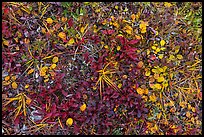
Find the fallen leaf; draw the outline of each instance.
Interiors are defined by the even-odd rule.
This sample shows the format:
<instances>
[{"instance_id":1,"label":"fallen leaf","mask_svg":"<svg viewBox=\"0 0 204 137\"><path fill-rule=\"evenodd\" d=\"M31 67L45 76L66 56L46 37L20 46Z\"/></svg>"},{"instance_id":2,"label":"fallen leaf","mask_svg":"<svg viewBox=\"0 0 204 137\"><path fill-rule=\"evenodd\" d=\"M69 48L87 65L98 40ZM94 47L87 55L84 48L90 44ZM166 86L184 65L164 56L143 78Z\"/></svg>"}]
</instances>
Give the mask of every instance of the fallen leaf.
<instances>
[{"instance_id":1,"label":"fallen leaf","mask_svg":"<svg viewBox=\"0 0 204 137\"><path fill-rule=\"evenodd\" d=\"M150 100L150 101L155 102L156 102L156 98L157 99L154 93L153 94L149 96Z\"/></svg>"},{"instance_id":2,"label":"fallen leaf","mask_svg":"<svg viewBox=\"0 0 204 137\"><path fill-rule=\"evenodd\" d=\"M65 40L66 38L66 34L64 32L60 32L58 35L61 39Z\"/></svg>"},{"instance_id":3,"label":"fallen leaf","mask_svg":"<svg viewBox=\"0 0 204 137\"><path fill-rule=\"evenodd\" d=\"M66 121L66 124L67 126L71 126L73 123L73 119L72 118L68 118Z\"/></svg>"},{"instance_id":4,"label":"fallen leaf","mask_svg":"<svg viewBox=\"0 0 204 137\"><path fill-rule=\"evenodd\" d=\"M16 82L12 82L12 87L13 89L17 89L18 86Z\"/></svg>"},{"instance_id":5,"label":"fallen leaf","mask_svg":"<svg viewBox=\"0 0 204 137\"><path fill-rule=\"evenodd\" d=\"M74 38L70 38L70 39L67 44L69 45L73 45L75 42Z\"/></svg>"},{"instance_id":6,"label":"fallen leaf","mask_svg":"<svg viewBox=\"0 0 204 137\"><path fill-rule=\"evenodd\" d=\"M160 43L161 46L164 46L166 42L163 40L161 40Z\"/></svg>"},{"instance_id":7,"label":"fallen leaf","mask_svg":"<svg viewBox=\"0 0 204 137\"><path fill-rule=\"evenodd\" d=\"M10 80L10 76L6 76L5 78L5 82L6 81Z\"/></svg>"},{"instance_id":8,"label":"fallen leaf","mask_svg":"<svg viewBox=\"0 0 204 137\"><path fill-rule=\"evenodd\" d=\"M54 21L50 18L47 18L46 22L47 20L47 23L52 24L53 22Z\"/></svg>"},{"instance_id":9,"label":"fallen leaf","mask_svg":"<svg viewBox=\"0 0 204 137\"><path fill-rule=\"evenodd\" d=\"M84 110L85 112L86 106L85 102L80 108L80 109L83 113Z\"/></svg>"},{"instance_id":10,"label":"fallen leaf","mask_svg":"<svg viewBox=\"0 0 204 137\"><path fill-rule=\"evenodd\" d=\"M27 74L29 75L30 74L34 72L34 69L30 69Z\"/></svg>"},{"instance_id":11,"label":"fallen leaf","mask_svg":"<svg viewBox=\"0 0 204 137\"><path fill-rule=\"evenodd\" d=\"M58 57L54 57L52 60L53 63L57 63L58 61Z\"/></svg>"}]
</instances>

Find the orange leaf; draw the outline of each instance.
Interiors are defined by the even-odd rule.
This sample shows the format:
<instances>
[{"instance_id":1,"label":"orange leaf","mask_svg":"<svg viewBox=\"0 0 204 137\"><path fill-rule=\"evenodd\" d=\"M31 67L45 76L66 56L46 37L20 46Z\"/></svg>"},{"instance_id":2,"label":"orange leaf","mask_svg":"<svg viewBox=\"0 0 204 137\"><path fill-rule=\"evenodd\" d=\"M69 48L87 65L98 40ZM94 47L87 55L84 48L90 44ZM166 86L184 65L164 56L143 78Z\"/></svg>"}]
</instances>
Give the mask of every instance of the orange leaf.
<instances>
[{"instance_id":1,"label":"orange leaf","mask_svg":"<svg viewBox=\"0 0 204 137\"><path fill-rule=\"evenodd\" d=\"M12 84L12 88L15 89L17 89L18 86L16 82L13 82Z\"/></svg>"},{"instance_id":2,"label":"orange leaf","mask_svg":"<svg viewBox=\"0 0 204 137\"><path fill-rule=\"evenodd\" d=\"M85 111L86 107L86 104L83 104L80 108L80 109L82 112Z\"/></svg>"}]
</instances>

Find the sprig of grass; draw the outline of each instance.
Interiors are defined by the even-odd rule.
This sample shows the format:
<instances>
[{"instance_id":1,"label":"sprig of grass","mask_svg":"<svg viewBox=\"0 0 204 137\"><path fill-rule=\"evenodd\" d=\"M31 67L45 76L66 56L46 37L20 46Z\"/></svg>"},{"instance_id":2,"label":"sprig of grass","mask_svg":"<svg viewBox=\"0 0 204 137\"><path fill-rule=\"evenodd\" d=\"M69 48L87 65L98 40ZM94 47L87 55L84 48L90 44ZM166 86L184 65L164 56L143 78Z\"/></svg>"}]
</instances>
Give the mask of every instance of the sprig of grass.
<instances>
[{"instance_id":1,"label":"sprig of grass","mask_svg":"<svg viewBox=\"0 0 204 137\"><path fill-rule=\"evenodd\" d=\"M104 88L104 81L115 90L120 92L121 90L114 84L115 83L111 81L111 79L106 75L116 73L115 69L114 71L108 70L106 72L106 68L113 62L109 62L104 68L96 72L99 72L99 76L100 74L98 81L96 82L96 86L97 86L99 82L100 87L99 85L100 88L99 90L100 92L100 97L102 100L102 85Z\"/></svg>"}]
</instances>

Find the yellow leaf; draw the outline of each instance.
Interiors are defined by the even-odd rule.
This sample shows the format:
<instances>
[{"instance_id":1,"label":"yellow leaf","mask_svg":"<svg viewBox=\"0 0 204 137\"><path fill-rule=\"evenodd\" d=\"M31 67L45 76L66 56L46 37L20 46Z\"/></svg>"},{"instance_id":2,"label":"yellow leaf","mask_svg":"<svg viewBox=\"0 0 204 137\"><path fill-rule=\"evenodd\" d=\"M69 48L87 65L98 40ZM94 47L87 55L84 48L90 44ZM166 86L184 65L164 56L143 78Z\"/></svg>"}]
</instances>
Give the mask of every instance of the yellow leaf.
<instances>
[{"instance_id":1,"label":"yellow leaf","mask_svg":"<svg viewBox=\"0 0 204 137\"><path fill-rule=\"evenodd\" d=\"M62 22L66 22L67 21L67 17L62 17L61 20Z\"/></svg>"},{"instance_id":2,"label":"yellow leaf","mask_svg":"<svg viewBox=\"0 0 204 137\"><path fill-rule=\"evenodd\" d=\"M164 46L166 42L163 40L161 40L160 43L161 46Z\"/></svg>"},{"instance_id":3,"label":"yellow leaf","mask_svg":"<svg viewBox=\"0 0 204 137\"><path fill-rule=\"evenodd\" d=\"M120 46L117 46L117 51L118 51L122 48Z\"/></svg>"},{"instance_id":4,"label":"yellow leaf","mask_svg":"<svg viewBox=\"0 0 204 137\"><path fill-rule=\"evenodd\" d=\"M12 87L13 89L17 89L18 86L16 82L12 82Z\"/></svg>"},{"instance_id":5,"label":"yellow leaf","mask_svg":"<svg viewBox=\"0 0 204 137\"><path fill-rule=\"evenodd\" d=\"M4 40L3 43L4 45L8 46L9 45L9 41L8 40Z\"/></svg>"},{"instance_id":6,"label":"yellow leaf","mask_svg":"<svg viewBox=\"0 0 204 137\"><path fill-rule=\"evenodd\" d=\"M83 35L85 28L84 27L81 27L80 31Z\"/></svg>"},{"instance_id":7,"label":"yellow leaf","mask_svg":"<svg viewBox=\"0 0 204 137\"><path fill-rule=\"evenodd\" d=\"M157 83L158 84L154 84L154 87L157 89L161 89L161 85Z\"/></svg>"},{"instance_id":8,"label":"yellow leaf","mask_svg":"<svg viewBox=\"0 0 204 137\"><path fill-rule=\"evenodd\" d=\"M175 58L175 56L174 55L170 55L169 60L174 60Z\"/></svg>"},{"instance_id":9,"label":"yellow leaf","mask_svg":"<svg viewBox=\"0 0 204 137\"><path fill-rule=\"evenodd\" d=\"M26 104L29 105L30 104L32 100L28 97L26 95Z\"/></svg>"},{"instance_id":10,"label":"yellow leaf","mask_svg":"<svg viewBox=\"0 0 204 137\"><path fill-rule=\"evenodd\" d=\"M158 79L159 78L159 74L155 73L154 76L155 79Z\"/></svg>"},{"instance_id":11,"label":"yellow leaf","mask_svg":"<svg viewBox=\"0 0 204 137\"><path fill-rule=\"evenodd\" d=\"M45 72L49 69L47 68L49 67L45 66L43 67L42 67L41 71Z\"/></svg>"},{"instance_id":12,"label":"yellow leaf","mask_svg":"<svg viewBox=\"0 0 204 137\"><path fill-rule=\"evenodd\" d=\"M107 49L108 49L108 45L105 45L104 48Z\"/></svg>"},{"instance_id":13,"label":"yellow leaf","mask_svg":"<svg viewBox=\"0 0 204 137\"><path fill-rule=\"evenodd\" d=\"M52 64L50 67L51 69L55 69L57 65L56 64Z\"/></svg>"},{"instance_id":14,"label":"yellow leaf","mask_svg":"<svg viewBox=\"0 0 204 137\"><path fill-rule=\"evenodd\" d=\"M186 117L190 118L191 115L189 111L186 112Z\"/></svg>"},{"instance_id":15,"label":"yellow leaf","mask_svg":"<svg viewBox=\"0 0 204 137\"><path fill-rule=\"evenodd\" d=\"M30 74L34 72L34 69L30 69L27 74L29 75Z\"/></svg>"},{"instance_id":16,"label":"yellow leaf","mask_svg":"<svg viewBox=\"0 0 204 137\"><path fill-rule=\"evenodd\" d=\"M64 32L60 32L58 35L59 38L60 36L60 38L65 40L66 38L66 34Z\"/></svg>"},{"instance_id":17,"label":"yellow leaf","mask_svg":"<svg viewBox=\"0 0 204 137\"><path fill-rule=\"evenodd\" d=\"M147 55L151 54L150 53L150 50L148 48L147 50Z\"/></svg>"},{"instance_id":18,"label":"yellow leaf","mask_svg":"<svg viewBox=\"0 0 204 137\"><path fill-rule=\"evenodd\" d=\"M135 14L132 14L131 17L132 20L134 21L136 17L135 18Z\"/></svg>"},{"instance_id":19,"label":"yellow leaf","mask_svg":"<svg viewBox=\"0 0 204 137\"><path fill-rule=\"evenodd\" d=\"M177 56L178 59L183 59L183 56L179 54Z\"/></svg>"},{"instance_id":20,"label":"yellow leaf","mask_svg":"<svg viewBox=\"0 0 204 137\"><path fill-rule=\"evenodd\" d=\"M6 76L5 78L5 82L6 81L10 80L10 76Z\"/></svg>"},{"instance_id":21,"label":"yellow leaf","mask_svg":"<svg viewBox=\"0 0 204 137\"><path fill-rule=\"evenodd\" d=\"M115 9L118 10L118 6L115 6Z\"/></svg>"},{"instance_id":22,"label":"yellow leaf","mask_svg":"<svg viewBox=\"0 0 204 137\"><path fill-rule=\"evenodd\" d=\"M84 110L85 112L86 106L85 102L80 108L80 109L83 113Z\"/></svg>"},{"instance_id":23,"label":"yellow leaf","mask_svg":"<svg viewBox=\"0 0 204 137\"><path fill-rule=\"evenodd\" d=\"M141 32L142 33L146 33L146 29L142 29Z\"/></svg>"},{"instance_id":24,"label":"yellow leaf","mask_svg":"<svg viewBox=\"0 0 204 137\"><path fill-rule=\"evenodd\" d=\"M161 54L158 56L160 60L161 59L162 59L164 55L165 54Z\"/></svg>"},{"instance_id":25,"label":"yellow leaf","mask_svg":"<svg viewBox=\"0 0 204 137\"><path fill-rule=\"evenodd\" d=\"M120 25L116 22L114 22L113 25L114 26L117 28L119 28Z\"/></svg>"},{"instance_id":26,"label":"yellow leaf","mask_svg":"<svg viewBox=\"0 0 204 137\"><path fill-rule=\"evenodd\" d=\"M172 5L172 4L168 2L164 2L164 6L167 7L171 7Z\"/></svg>"},{"instance_id":27,"label":"yellow leaf","mask_svg":"<svg viewBox=\"0 0 204 137\"><path fill-rule=\"evenodd\" d=\"M53 63L57 63L58 61L58 57L54 57L52 60Z\"/></svg>"},{"instance_id":28,"label":"yellow leaf","mask_svg":"<svg viewBox=\"0 0 204 137\"><path fill-rule=\"evenodd\" d=\"M26 89L30 87L29 86L27 83L25 86Z\"/></svg>"},{"instance_id":29,"label":"yellow leaf","mask_svg":"<svg viewBox=\"0 0 204 137\"><path fill-rule=\"evenodd\" d=\"M148 88L144 89L144 94L148 95L148 89L146 89Z\"/></svg>"},{"instance_id":30,"label":"yellow leaf","mask_svg":"<svg viewBox=\"0 0 204 137\"><path fill-rule=\"evenodd\" d=\"M164 73L166 71L167 67L168 66L164 66L163 69Z\"/></svg>"},{"instance_id":31,"label":"yellow leaf","mask_svg":"<svg viewBox=\"0 0 204 137\"><path fill-rule=\"evenodd\" d=\"M16 80L16 76L12 76L11 79L11 80L15 81Z\"/></svg>"},{"instance_id":32,"label":"yellow leaf","mask_svg":"<svg viewBox=\"0 0 204 137\"><path fill-rule=\"evenodd\" d=\"M48 82L49 80L49 78L46 78L44 81L44 83Z\"/></svg>"},{"instance_id":33,"label":"yellow leaf","mask_svg":"<svg viewBox=\"0 0 204 137\"><path fill-rule=\"evenodd\" d=\"M68 45L73 45L75 42L74 38L70 38L69 42L68 40Z\"/></svg>"},{"instance_id":34,"label":"yellow leaf","mask_svg":"<svg viewBox=\"0 0 204 137\"><path fill-rule=\"evenodd\" d=\"M142 88L137 88L137 93L141 95L145 92L144 91Z\"/></svg>"},{"instance_id":35,"label":"yellow leaf","mask_svg":"<svg viewBox=\"0 0 204 137\"><path fill-rule=\"evenodd\" d=\"M145 76L150 76L151 73L150 70L148 70L145 72Z\"/></svg>"},{"instance_id":36,"label":"yellow leaf","mask_svg":"<svg viewBox=\"0 0 204 137\"><path fill-rule=\"evenodd\" d=\"M192 112L195 112L196 111L195 107L192 107Z\"/></svg>"},{"instance_id":37,"label":"yellow leaf","mask_svg":"<svg viewBox=\"0 0 204 137\"><path fill-rule=\"evenodd\" d=\"M164 47L159 48L163 51L167 48Z\"/></svg>"},{"instance_id":38,"label":"yellow leaf","mask_svg":"<svg viewBox=\"0 0 204 137\"><path fill-rule=\"evenodd\" d=\"M129 34L132 34L132 31L131 30L127 30L125 31Z\"/></svg>"},{"instance_id":39,"label":"yellow leaf","mask_svg":"<svg viewBox=\"0 0 204 137\"><path fill-rule=\"evenodd\" d=\"M54 21L50 18L47 18L46 22L47 20L47 23L52 24L53 22Z\"/></svg>"},{"instance_id":40,"label":"yellow leaf","mask_svg":"<svg viewBox=\"0 0 204 137\"><path fill-rule=\"evenodd\" d=\"M66 124L67 126L71 126L73 123L73 119L72 118L68 118L66 121Z\"/></svg>"},{"instance_id":41,"label":"yellow leaf","mask_svg":"<svg viewBox=\"0 0 204 137\"><path fill-rule=\"evenodd\" d=\"M160 48L156 48L156 52L160 52Z\"/></svg>"},{"instance_id":42,"label":"yellow leaf","mask_svg":"<svg viewBox=\"0 0 204 137\"><path fill-rule=\"evenodd\" d=\"M165 80L163 76L162 76L158 78L157 81L158 82L163 82Z\"/></svg>"},{"instance_id":43,"label":"yellow leaf","mask_svg":"<svg viewBox=\"0 0 204 137\"><path fill-rule=\"evenodd\" d=\"M121 88L122 86L121 82L119 85L118 83L118 88Z\"/></svg>"},{"instance_id":44,"label":"yellow leaf","mask_svg":"<svg viewBox=\"0 0 204 137\"><path fill-rule=\"evenodd\" d=\"M45 28L41 28L43 29L41 30L44 35L46 33L46 29Z\"/></svg>"},{"instance_id":45,"label":"yellow leaf","mask_svg":"<svg viewBox=\"0 0 204 137\"><path fill-rule=\"evenodd\" d=\"M150 101L155 102L156 102L157 99L154 93L153 94L149 96L150 100Z\"/></svg>"},{"instance_id":46,"label":"yellow leaf","mask_svg":"<svg viewBox=\"0 0 204 137\"><path fill-rule=\"evenodd\" d=\"M154 46L152 46L152 49L154 50L158 49Z\"/></svg>"}]
</instances>

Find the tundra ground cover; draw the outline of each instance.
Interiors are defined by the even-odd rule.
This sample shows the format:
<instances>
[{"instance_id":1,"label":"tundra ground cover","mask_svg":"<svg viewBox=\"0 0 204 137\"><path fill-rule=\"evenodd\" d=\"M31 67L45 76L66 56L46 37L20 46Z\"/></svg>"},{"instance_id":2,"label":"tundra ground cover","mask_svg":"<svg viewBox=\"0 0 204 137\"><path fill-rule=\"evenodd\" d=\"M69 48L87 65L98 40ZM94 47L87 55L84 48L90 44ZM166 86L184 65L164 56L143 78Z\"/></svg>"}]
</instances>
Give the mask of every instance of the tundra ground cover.
<instances>
[{"instance_id":1,"label":"tundra ground cover","mask_svg":"<svg viewBox=\"0 0 204 137\"><path fill-rule=\"evenodd\" d=\"M97 135L101 134L122 135L172 135L177 134L188 135L201 134L202 130L202 80L202 65L202 3L196 2L176 2L172 3L168 2L80 2L2 2L2 133L8 135L32 134L36 135L55 134L61 135L74 134Z\"/></svg>"}]
</instances>

